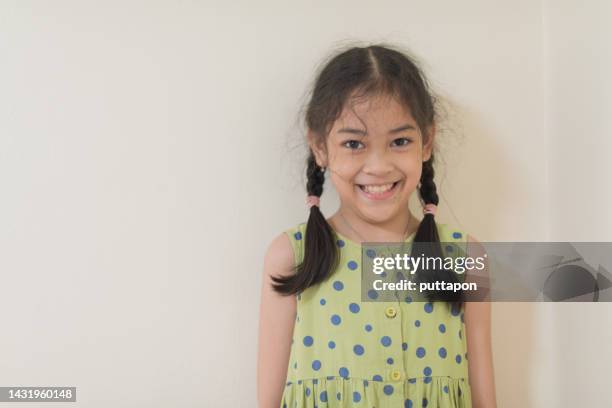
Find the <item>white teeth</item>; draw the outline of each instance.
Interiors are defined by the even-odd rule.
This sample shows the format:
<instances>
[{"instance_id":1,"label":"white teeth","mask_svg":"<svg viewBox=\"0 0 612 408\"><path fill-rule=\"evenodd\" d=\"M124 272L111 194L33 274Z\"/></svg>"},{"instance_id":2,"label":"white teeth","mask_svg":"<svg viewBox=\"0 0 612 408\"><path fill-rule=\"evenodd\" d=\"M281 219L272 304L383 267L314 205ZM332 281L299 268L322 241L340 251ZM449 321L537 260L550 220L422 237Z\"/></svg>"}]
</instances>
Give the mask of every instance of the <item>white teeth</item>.
<instances>
[{"instance_id":1,"label":"white teeth","mask_svg":"<svg viewBox=\"0 0 612 408\"><path fill-rule=\"evenodd\" d=\"M362 188L365 192L377 194L383 193L389 190L393 187L394 183L389 183L391 184L379 185L363 185Z\"/></svg>"}]
</instances>

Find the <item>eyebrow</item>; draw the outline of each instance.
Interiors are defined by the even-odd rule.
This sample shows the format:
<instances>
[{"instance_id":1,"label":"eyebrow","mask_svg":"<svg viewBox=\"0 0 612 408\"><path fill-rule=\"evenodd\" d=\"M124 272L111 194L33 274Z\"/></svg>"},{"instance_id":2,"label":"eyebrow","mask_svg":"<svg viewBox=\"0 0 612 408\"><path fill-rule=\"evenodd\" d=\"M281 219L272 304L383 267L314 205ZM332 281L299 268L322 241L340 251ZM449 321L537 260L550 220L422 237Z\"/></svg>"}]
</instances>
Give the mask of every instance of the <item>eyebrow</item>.
<instances>
[{"instance_id":1,"label":"eyebrow","mask_svg":"<svg viewBox=\"0 0 612 408\"><path fill-rule=\"evenodd\" d=\"M367 132L363 130L347 127L338 130L338 133L345 133L361 135L363 136L367 136ZM416 128L412 125L410 124L406 124L401 126L394 129L391 129L388 133L390 134L394 134L399 133L406 130L416 130Z\"/></svg>"}]
</instances>

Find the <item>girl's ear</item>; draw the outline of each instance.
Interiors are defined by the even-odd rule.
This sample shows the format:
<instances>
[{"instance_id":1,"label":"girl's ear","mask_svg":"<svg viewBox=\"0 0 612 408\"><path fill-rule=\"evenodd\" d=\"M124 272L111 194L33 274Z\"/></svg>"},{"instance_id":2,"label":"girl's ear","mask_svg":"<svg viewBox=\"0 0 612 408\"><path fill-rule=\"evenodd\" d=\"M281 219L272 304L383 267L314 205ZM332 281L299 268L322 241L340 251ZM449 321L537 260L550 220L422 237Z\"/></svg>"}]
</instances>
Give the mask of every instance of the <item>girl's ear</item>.
<instances>
[{"instance_id":1,"label":"girl's ear","mask_svg":"<svg viewBox=\"0 0 612 408\"><path fill-rule=\"evenodd\" d=\"M320 137L316 133L309 129L307 133L307 137L309 146L315 157L316 162L319 167L327 167L327 153L324 142L324 138Z\"/></svg>"},{"instance_id":2,"label":"girl's ear","mask_svg":"<svg viewBox=\"0 0 612 408\"><path fill-rule=\"evenodd\" d=\"M431 157L432 152L433 148L433 144L435 136L436 129L435 124L435 122L427 128L427 137L425 142L423 146L423 161L428 161Z\"/></svg>"}]
</instances>

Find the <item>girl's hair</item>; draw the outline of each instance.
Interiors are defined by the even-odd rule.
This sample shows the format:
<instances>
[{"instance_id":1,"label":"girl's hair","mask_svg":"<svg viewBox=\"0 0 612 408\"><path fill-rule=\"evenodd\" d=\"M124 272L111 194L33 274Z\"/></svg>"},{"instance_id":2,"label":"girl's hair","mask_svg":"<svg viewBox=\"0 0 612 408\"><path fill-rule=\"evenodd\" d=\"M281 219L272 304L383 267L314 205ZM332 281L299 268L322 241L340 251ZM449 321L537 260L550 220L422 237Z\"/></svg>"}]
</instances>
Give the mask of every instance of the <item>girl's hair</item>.
<instances>
[{"instance_id":1,"label":"girl's hair","mask_svg":"<svg viewBox=\"0 0 612 408\"><path fill-rule=\"evenodd\" d=\"M395 96L404 106L409 107L425 139L431 136L425 131L435 121L434 99L430 92L425 76L410 57L388 46L374 45L366 47L353 47L334 56L323 66L316 79L305 117L306 125L320 142L324 141L336 120L341 114L348 99L380 95ZM294 275L272 277L274 290L285 295L298 293L326 279L337 266L339 255L333 230L317 206L312 206L305 230L303 263L295 267ZM443 257L436 223L432 214L425 214L415 235L414 242L431 242L420 247L429 248L427 256ZM422 164L422 172L418 191L423 204L438 204L437 190L434 181L434 156L432 152L430 159ZM325 179L323 169L317 165L311 149L307 161L307 195L321 196ZM442 281L455 283L459 281L455 272L443 269L438 271L419 271L415 274L417 282L429 282ZM455 302L460 307L462 292L428 291L424 295L429 301L440 300Z\"/></svg>"}]
</instances>

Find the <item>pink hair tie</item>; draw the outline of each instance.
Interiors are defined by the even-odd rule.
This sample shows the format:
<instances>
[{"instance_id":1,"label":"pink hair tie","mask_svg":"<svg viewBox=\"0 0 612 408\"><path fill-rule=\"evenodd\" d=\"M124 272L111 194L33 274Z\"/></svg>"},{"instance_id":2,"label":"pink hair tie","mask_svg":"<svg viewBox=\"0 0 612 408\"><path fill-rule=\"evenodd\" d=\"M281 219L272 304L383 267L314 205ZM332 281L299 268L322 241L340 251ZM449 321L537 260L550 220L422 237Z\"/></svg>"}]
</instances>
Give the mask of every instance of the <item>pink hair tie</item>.
<instances>
[{"instance_id":1,"label":"pink hair tie","mask_svg":"<svg viewBox=\"0 0 612 408\"><path fill-rule=\"evenodd\" d=\"M429 203L431 204L426 204L424 207L423 213L426 214L430 214L433 216L435 216L437 209L437 205L433 204Z\"/></svg>"},{"instance_id":2,"label":"pink hair tie","mask_svg":"<svg viewBox=\"0 0 612 408\"><path fill-rule=\"evenodd\" d=\"M306 203L308 207L309 208L311 208L313 206L319 206L320 200L320 198L316 196L312 195L308 196L307 195Z\"/></svg>"}]
</instances>

